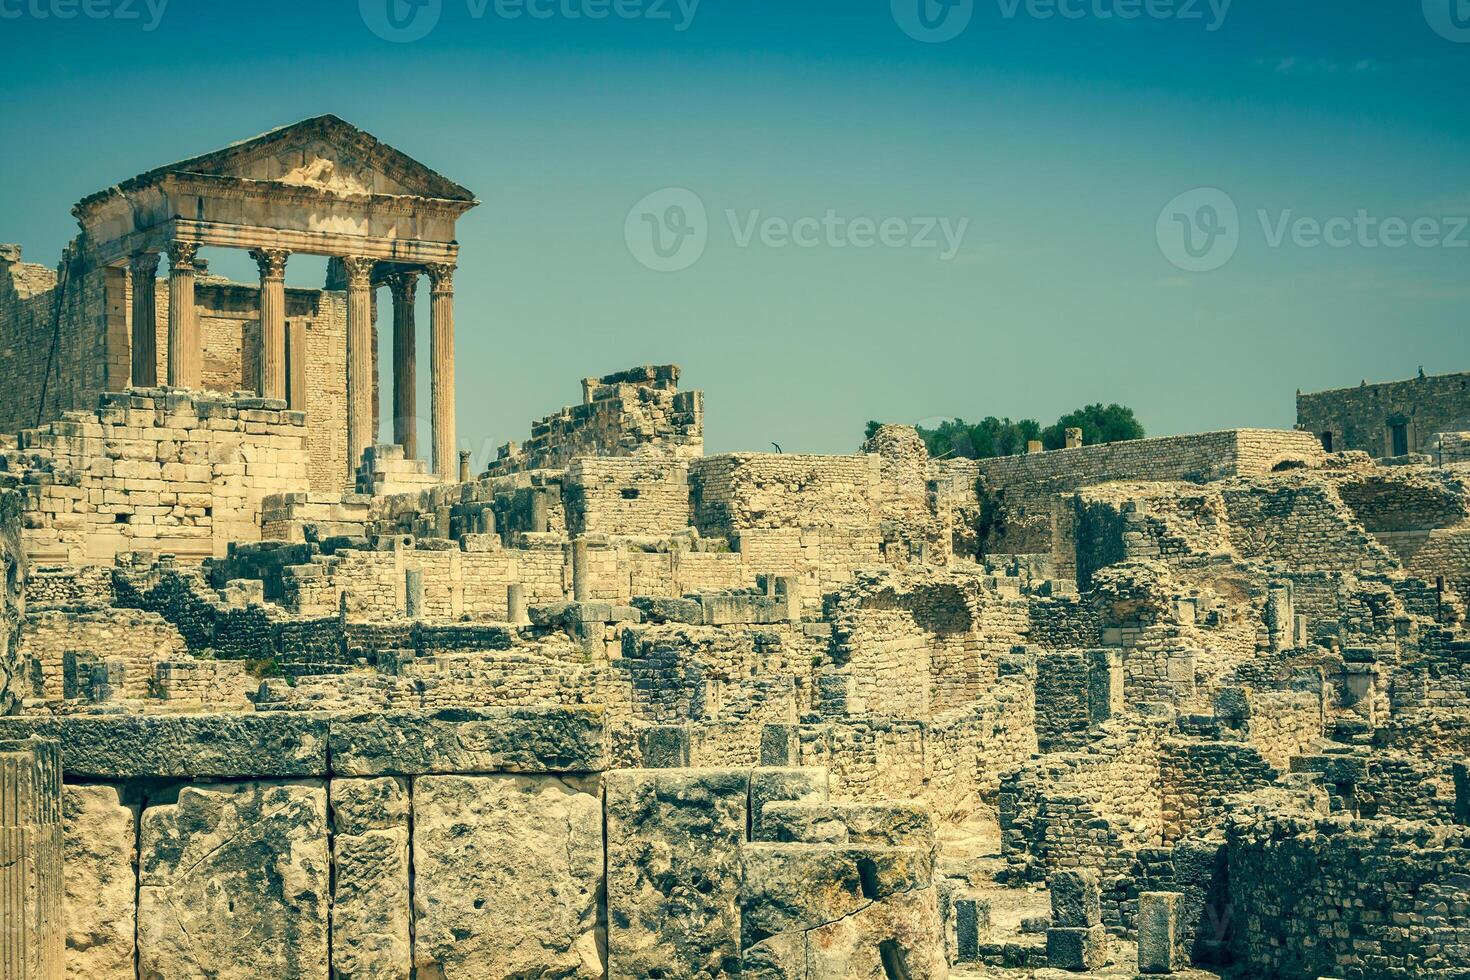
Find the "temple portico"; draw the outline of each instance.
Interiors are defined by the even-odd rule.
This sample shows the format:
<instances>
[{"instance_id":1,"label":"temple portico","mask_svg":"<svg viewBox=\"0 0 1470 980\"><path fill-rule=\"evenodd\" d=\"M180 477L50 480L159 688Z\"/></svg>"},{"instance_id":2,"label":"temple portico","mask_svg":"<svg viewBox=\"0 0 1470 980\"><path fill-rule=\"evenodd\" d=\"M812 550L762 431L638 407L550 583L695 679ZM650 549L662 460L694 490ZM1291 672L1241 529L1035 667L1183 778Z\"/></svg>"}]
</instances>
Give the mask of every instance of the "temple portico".
<instances>
[{"instance_id":1,"label":"temple portico","mask_svg":"<svg viewBox=\"0 0 1470 980\"><path fill-rule=\"evenodd\" d=\"M82 245L88 264L119 273L107 281L130 283L129 383L136 387L202 388L207 339L202 335L196 303L197 256L201 247L246 250L259 270L259 330L253 333L254 386L259 395L312 415L309 387L304 380L309 355L294 343L287 312L286 269L293 255L316 255L338 260L346 298L345 354L342 363L347 486L351 484L364 451L376 442L377 390L374 376L374 289L388 285L393 301L393 438L409 457L417 457L415 301L419 278L428 278L430 293L431 468L441 481L452 481L458 472L455 421L453 275L458 259L456 219L478 203L470 192L338 118L323 115L218 151L152 171L82 200L73 210L83 230ZM168 261L165 378L159 378L156 326L159 316L156 274L164 255Z\"/></svg>"}]
</instances>

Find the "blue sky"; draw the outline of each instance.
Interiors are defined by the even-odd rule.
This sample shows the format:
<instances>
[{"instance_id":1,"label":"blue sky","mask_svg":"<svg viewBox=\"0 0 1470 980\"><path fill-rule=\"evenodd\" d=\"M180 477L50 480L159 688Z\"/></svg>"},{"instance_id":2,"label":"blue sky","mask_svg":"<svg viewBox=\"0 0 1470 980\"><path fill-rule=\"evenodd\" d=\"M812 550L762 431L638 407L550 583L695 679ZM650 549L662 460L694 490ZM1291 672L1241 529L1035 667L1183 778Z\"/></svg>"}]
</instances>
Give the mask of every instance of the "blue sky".
<instances>
[{"instance_id":1,"label":"blue sky","mask_svg":"<svg viewBox=\"0 0 1470 980\"><path fill-rule=\"evenodd\" d=\"M1124 401L1156 435L1241 425L1290 426L1294 391L1470 368L1470 169L1470 0L1234 0L955 0L700 0L437 0L395 1L402 22L429 32L408 43L379 37L388 1L0 0L0 58L8 84L0 108L0 240L23 243L28 259L52 265L75 228L68 208L84 195L139 172L323 111L338 114L474 190L484 204L461 220L462 264L457 278L460 436L476 452L525 435L531 420L579 398L579 378L651 361L683 364L686 385L706 390L708 448L850 452L869 418L900 421L994 414L1050 420L1086 401ZM691 230L703 253L675 252L676 271L657 271L647 236ZM242 256L211 253L214 270L249 280L254 267ZM296 258L287 281L317 286L322 265ZM1185 231L1199 259L1179 252Z\"/></svg>"}]
</instances>

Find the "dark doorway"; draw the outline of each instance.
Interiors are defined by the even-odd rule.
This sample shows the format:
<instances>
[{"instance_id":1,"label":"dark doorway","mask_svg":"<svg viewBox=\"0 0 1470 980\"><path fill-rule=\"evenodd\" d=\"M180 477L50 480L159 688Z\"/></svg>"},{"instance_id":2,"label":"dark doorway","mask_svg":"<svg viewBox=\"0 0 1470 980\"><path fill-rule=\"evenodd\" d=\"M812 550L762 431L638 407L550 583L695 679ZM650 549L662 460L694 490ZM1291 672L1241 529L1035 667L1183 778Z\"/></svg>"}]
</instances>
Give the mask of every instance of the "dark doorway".
<instances>
[{"instance_id":1,"label":"dark doorway","mask_svg":"<svg viewBox=\"0 0 1470 980\"><path fill-rule=\"evenodd\" d=\"M1391 455L1395 457L1405 456L1409 453L1406 423L1400 422L1390 423L1391 445Z\"/></svg>"}]
</instances>

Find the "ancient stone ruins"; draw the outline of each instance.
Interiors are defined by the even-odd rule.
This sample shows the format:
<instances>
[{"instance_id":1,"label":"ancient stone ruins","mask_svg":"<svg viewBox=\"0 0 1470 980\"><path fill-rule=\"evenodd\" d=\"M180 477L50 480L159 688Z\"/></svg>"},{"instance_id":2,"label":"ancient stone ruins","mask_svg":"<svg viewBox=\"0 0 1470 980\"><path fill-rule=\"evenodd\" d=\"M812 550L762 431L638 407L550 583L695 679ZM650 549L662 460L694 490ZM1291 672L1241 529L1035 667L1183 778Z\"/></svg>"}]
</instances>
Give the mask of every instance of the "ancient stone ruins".
<instances>
[{"instance_id":1,"label":"ancient stone ruins","mask_svg":"<svg viewBox=\"0 0 1470 980\"><path fill-rule=\"evenodd\" d=\"M0 979L341 978L750 978L792 980L1151 975L1420 980L1470 978L1470 633L1470 375L1439 376L1300 397L1298 431L1231 430L981 460L931 459L913 428L884 425L851 456L703 452L703 398L666 365L583 379L579 403L542 420L478 474L455 451L453 294L456 220L476 204L473 194L334 117L321 117L128 180L76 205L81 231L53 272L0 245L0 432L0 583ZM432 294L429 410L415 406L414 293L423 275ZM259 285L209 276L199 248L251 249ZM391 295L393 394L378 397L376 286ZM283 268L302 252L331 258L323 290L285 289Z\"/></svg>"}]
</instances>

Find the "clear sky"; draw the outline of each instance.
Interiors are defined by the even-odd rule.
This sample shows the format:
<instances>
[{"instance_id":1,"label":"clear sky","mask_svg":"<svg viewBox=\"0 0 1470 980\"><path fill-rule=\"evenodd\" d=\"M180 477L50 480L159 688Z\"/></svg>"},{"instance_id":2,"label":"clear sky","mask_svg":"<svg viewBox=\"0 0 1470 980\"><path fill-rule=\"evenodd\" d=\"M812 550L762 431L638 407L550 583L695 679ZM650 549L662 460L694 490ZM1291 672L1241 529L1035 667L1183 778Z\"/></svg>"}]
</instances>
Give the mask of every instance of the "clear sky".
<instances>
[{"instance_id":1,"label":"clear sky","mask_svg":"<svg viewBox=\"0 0 1470 980\"><path fill-rule=\"evenodd\" d=\"M1049 420L1086 401L1123 401L1154 435L1243 425L1291 426L1296 391L1470 368L1470 111L1470 0L1201 0L647 0L0 0L0 240L23 243L28 259L51 265L76 229L68 208L84 195L144 170L316 114L334 112L475 191L483 203L462 220L457 297L460 435L475 452L526 434L530 421L580 398L579 378L652 361L683 364L685 385L706 390L708 448L850 452L870 417L895 422L993 414ZM214 251L213 270L251 280L249 259ZM290 284L320 285L321 262L295 258Z\"/></svg>"}]
</instances>

